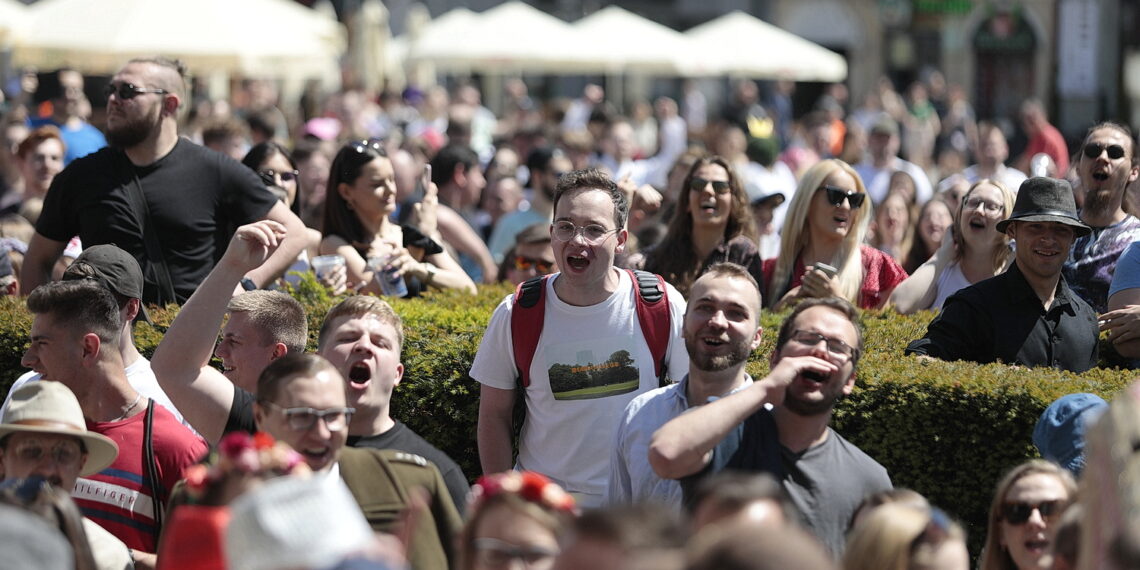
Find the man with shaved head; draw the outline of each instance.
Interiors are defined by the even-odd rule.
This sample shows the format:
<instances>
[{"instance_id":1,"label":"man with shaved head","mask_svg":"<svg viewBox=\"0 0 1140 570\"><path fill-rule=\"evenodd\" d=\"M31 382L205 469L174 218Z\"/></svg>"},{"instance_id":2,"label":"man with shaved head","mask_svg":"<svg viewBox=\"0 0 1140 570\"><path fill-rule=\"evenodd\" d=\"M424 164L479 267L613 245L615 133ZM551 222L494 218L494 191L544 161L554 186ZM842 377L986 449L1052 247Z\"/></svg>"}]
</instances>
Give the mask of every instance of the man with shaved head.
<instances>
[{"instance_id":1,"label":"man with shaved head","mask_svg":"<svg viewBox=\"0 0 1140 570\"><path fill-rule=\"evenodd\" d=\"M114 243L138 260L146 277L142 300L147 303L185 302L213 267L237 226L268 218L284 225L289 236L304 235L302 222L264 186L255 173L234 160L178 137L178 113L188 96L182 63L158 57L130 60L107 85L107 138L110 146L70 164L53 182L23 264L21 290L28 293L49 279L51 268L72 236L78 235L85 246ZM247 289L255 289L272 281L294 261L305 243L303 239L287 239L267 263L249 272L241 284Z\"/></svg>"}]
</instances>

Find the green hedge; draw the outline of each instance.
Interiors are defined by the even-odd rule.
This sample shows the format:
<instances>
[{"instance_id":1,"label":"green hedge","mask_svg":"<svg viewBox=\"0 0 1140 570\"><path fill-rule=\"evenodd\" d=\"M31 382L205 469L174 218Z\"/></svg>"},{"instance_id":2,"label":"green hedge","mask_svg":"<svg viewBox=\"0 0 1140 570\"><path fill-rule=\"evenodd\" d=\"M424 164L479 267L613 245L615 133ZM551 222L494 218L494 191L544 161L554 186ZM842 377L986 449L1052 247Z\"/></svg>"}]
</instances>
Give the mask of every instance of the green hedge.
<instances>
[{"instance_id":1,"label":"green hedge","mask_svg":"<svg viewBox=\"0 0 1140 570\"><path fill-rule=\"evenodd\" d=\"M833 426L887 468L895 484L915 489L961 519L969 529L974 553L984 537L986 513L994 484L1003 471L1036 454L1031 442L1032 428L1043 409L1058 396L1074 392L1094 392L1108 399L1135 375L1129 370L1098 369L1079 375L1044 369L1015 369L1007 366L923 361L901 355L906 342L922 335L931 313L904 317L888 312L865 313L866 348L855 393L839 404ZM481 287L476 297L442 291L417 300L397 300L393 305L404 320L406 336L403 359L407 371L393 399L393 415L452 456L472 479L480 473L475 438L479 387L467 374L491 311L511 289L505 286ZM0 364L5 364L0 384L5 388L25 369L18 363L26 346L30 319L18 300L0 299ZM310 348L315 348L317 330L326 311L336 302L311 280L294 293L310 310ZM149 355L176 313L177 307L150 310L156 326L138 325L135 340L143 353ZM753 354L747 370L756 378L764 376L782 314L763 314L765 333L761 348Z\"/></svg>"}]
</instances>

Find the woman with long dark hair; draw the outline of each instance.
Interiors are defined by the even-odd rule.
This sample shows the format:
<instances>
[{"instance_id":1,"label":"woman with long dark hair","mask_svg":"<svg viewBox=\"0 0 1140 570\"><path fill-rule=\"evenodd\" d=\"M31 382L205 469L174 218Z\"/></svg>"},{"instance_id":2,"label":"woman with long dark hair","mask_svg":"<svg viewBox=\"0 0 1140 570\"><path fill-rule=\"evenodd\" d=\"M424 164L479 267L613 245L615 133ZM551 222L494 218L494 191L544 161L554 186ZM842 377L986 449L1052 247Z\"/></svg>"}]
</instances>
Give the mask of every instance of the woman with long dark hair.
<instances>
[{"instance_id":1,"label":"woman with long dark hair","mask_svg":"<svg viewBox=\"0 0 1140 570\"><path fill-rule=\"evenodd\" d=\"M755 242L755 227L748 200L740 179L725 159L718 156L709 156L697 160L689 170L678 198L678 203L662 241L644 254L643 268L661 275L683 294L687 295L691 284L713 263L727 261L746 267L758 283L762 282L761 260Z\"/></svg>"},{"instance_id":2,"label":"woman with long dark hair","mask_svg":"<svg viewBox=\"0 0 1140 570\"><path fill-rule=\"evenodd\" d=\"M330 168L320 253L342 255L345 259L349 283L360 284L360 292L384 294L381 279L404 278L407 288L406 296L415 296L430 286L462 289L472 293L476 291L474 283L432 236L436 234L434 210L437 202L435 185L428 182L426 195L420 210L420 228L397 224L390 219L397 206L393 165L380 143L371 141L358 141L344 145L335 157ZM376 272L385 274L377 278Z\"/></svg>"}]
</instances>

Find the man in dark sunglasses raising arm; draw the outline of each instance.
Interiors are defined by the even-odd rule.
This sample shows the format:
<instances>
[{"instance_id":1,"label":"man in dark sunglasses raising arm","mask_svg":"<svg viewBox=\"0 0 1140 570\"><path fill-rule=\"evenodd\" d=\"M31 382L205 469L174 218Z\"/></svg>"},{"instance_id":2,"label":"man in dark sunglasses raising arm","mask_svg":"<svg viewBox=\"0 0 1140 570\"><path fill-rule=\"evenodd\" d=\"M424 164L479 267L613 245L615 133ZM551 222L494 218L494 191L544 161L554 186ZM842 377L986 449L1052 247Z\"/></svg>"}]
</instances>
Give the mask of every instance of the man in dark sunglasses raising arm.
<instances>
[{"instance_id":1,"label":"man in dark sunglasses raising arm","mask_svg":"<svg viewBox=\"0 0 1140 570\"><path fill-rule=\"evenodd\" d=\"M255 173L233 160L178 136L178 114L188 96L182 63L157 57L129 61L113 78L106 89L108 147L73 162L52 182L24 262L21 291L28 293L49 279L50 271L70 239L77 235L85 246L114 243L140 261L145 280L142 300L147 303L185 302L210 271L237 227L266 218L283 224L289 236L304 235L304 224L268 191ZM242 285L247 289L259 288L272 281L295 260L305 241L287 238L268 262L246 275Z\"/></svg>"}]
</instances>

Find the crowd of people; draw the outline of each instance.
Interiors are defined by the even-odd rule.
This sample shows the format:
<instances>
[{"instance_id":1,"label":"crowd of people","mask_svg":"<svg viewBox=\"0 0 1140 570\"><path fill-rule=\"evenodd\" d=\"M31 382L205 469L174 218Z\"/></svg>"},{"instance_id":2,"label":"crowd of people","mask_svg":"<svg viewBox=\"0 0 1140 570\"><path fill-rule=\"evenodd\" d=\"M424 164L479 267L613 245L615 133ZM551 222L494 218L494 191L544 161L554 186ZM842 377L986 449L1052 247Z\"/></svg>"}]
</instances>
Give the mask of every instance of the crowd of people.
<instances>
[{"instance_id":1,"label":"crowd of people","mask_svg":"<svg viewBox=\"0 0 1140 570\"><path fill-rule=\"evenodd\" d=\"M0 286L24 296L33 322L20 376L0 411L0 489L1 517L38 522L5 524L4 549L51 568L706 568L969 568L971 555L951 508L892 485L889 471L829 426L835 405L854 389L863 348L862 310L937 311L924 336L896 349L900 355L1075 371L1140 357L1140 219L1136 141L1128 127L1110 121L1091 126L1073 157L1039 101L1025 101L1018 120L976 121L966 97L935 74L900 93L886 79L853 108L842 85L831 86L812 111L792 117L791 84L779 81L765 98L754 81L736 81L721 112L709 115L703 93L688 85L679 101L663 96L624 118L596 84L574 100L539 102L518 79L507 83L504 111L491 113L472 84L371 94L307 92L299 109L281 109L269 82L249 81L231 104L199 98L179 61L156 57L128 61L93 106L75 69L25 77L4 113L0 169ZM1074 568L1079 555L1128 564L1140 541L1111 527L1102 504L1077 501L1084 437L1107 404L1090 394L1063 397L1043 414L1033 439L1044 457L1012 468L993 492L982 569ZM491 315L469 373L480 391L476 439L482 476L473 481L452 459L391 414L391 401L403 375L404 324L384 297L415 297L446 288L474 294L478 285L505 281L516 286ZM342 300L323 317L315 353L306 354L309 317L288 291L307 271ZM150 360L138 352L131 332L151 304L182 305ZM765 377L753 379L745 366L762 341L761 310L785 312ZM1082 524L1108 536L1099 543L1077 540ZM1011 158L1009 139L1023 138L1025 153ZM39 552L48 534L58 544L52 557ZM1114 354L1097 350L1104 330Z\"/></svg>"}]
</instances>

